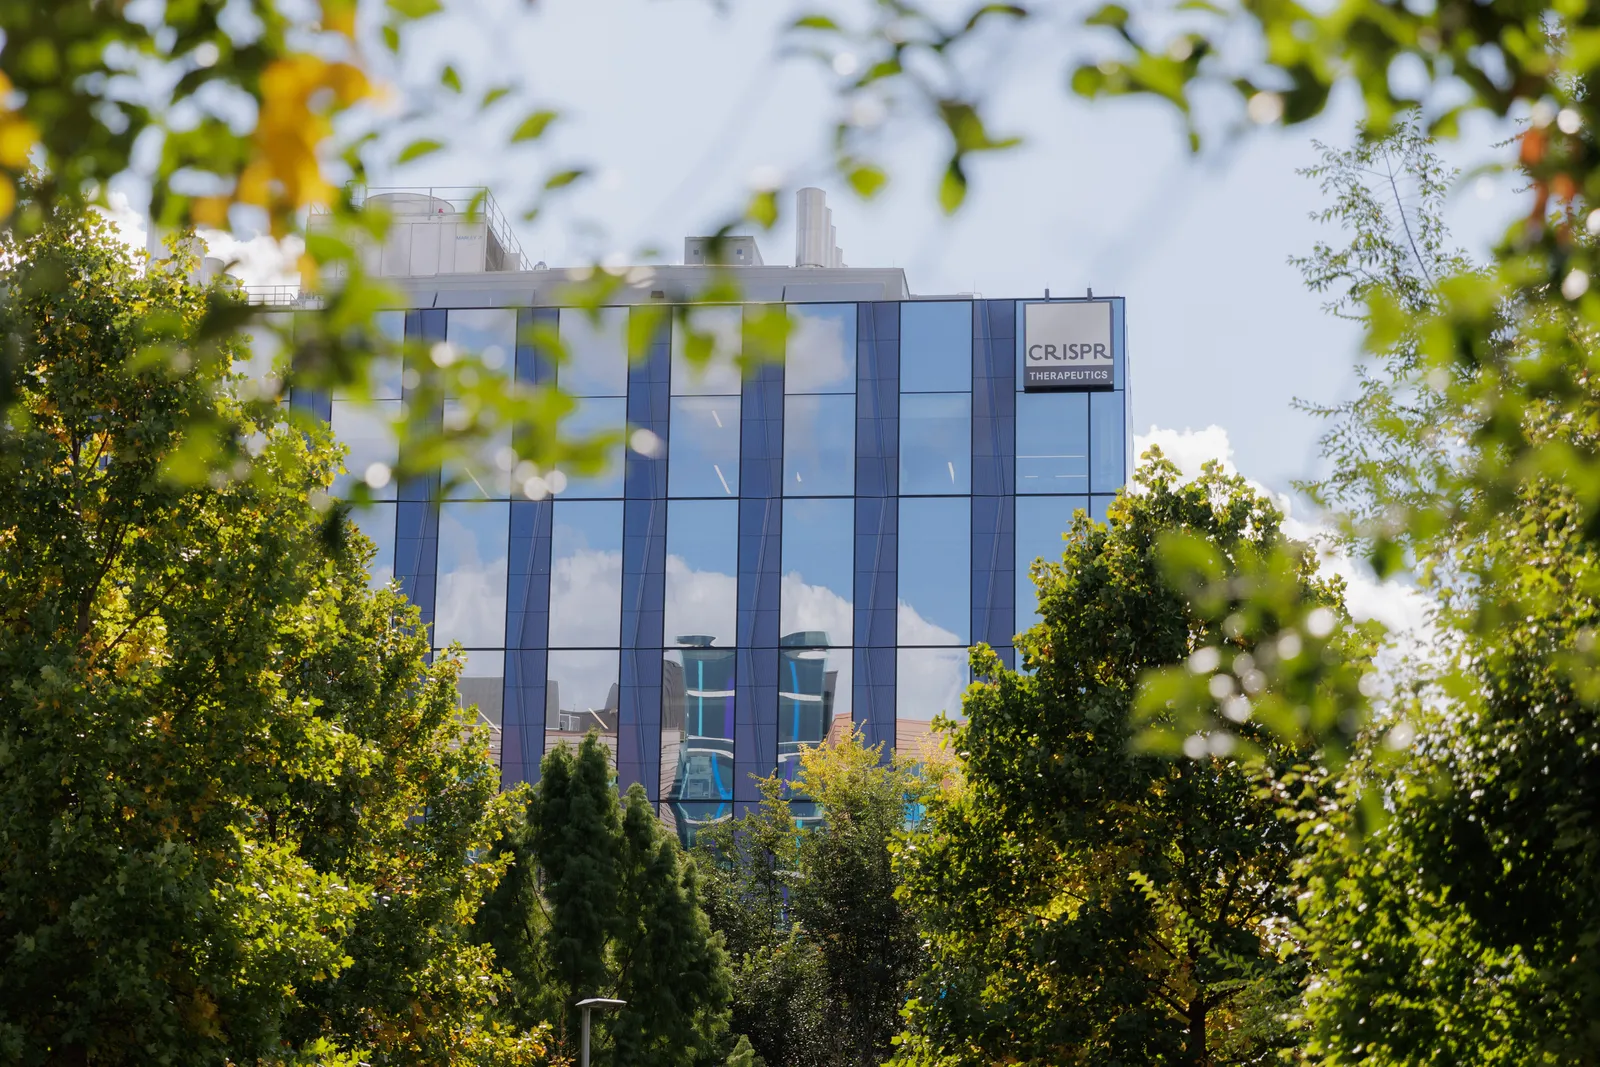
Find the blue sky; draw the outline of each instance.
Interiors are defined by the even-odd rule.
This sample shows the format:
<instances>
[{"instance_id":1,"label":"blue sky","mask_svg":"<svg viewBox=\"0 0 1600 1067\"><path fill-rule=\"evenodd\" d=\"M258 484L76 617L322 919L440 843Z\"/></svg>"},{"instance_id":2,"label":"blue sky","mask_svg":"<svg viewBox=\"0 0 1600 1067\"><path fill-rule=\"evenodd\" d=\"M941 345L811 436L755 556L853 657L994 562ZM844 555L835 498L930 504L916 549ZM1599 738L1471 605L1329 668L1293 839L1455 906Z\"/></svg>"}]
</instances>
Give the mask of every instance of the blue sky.
<instances>
[{"instance_id":1,"label":"blue sky","mask_svg":"<svg viewBox=\"0 0 1600 1067\"><path fill-rule=\"evenodd\" d=\"M675 263L685 235L707 230L747 196L753 173L775 169L791 184L818 182L828 188L846 261L854 266L904 266L914 293L976 292L990 298L1084 291L1127 297L1135 430L1221 427L1242 471L1278 491L1315 470L1316 422L1291 408L1293 397L1325 402L1346 395L1359 340L1353 326L1327 317L1286 259L1307 252L1321 231L1307 216L1321 204L1315 185L1293 172L1315 160L1312 138L1343 145L1351 139L1355 112L1344 97L1317 124L1288 131L1272 129L1190 156L1174 113L1153 101L1086 103L1067 96L1063 36L1045 29L997 37L980 67L998 132L1023 134L1025 146L977 165L970 202L954 220L940 216L932 196L940 142L924 123L897 126L882 151L894 179L889 194L865 205L826 180L826 145L835 111L827 77L810 61L780 58L774 40L795 7L770 0L715 5L688 0L456 0L402 54L400 82L420 90L450 58L471 89L513 78L566 115L534 152L506 152L503 121L464 122L442 111L436 120L452 148L374 180L428 184L490 184L509 215L529 201L539 176L559 161L588 163L598 176L535 225L515 224L528 258L558 264L655 253ZM1464 183L1449 209L1460 243L1481 252L1520 206L1510 183ZM1502 129L1479 122L1448 155L1465 168L1487 159ZM791 261L794 241L787 219L757 238L767 263Z\"/></svg>"}]
</instances>

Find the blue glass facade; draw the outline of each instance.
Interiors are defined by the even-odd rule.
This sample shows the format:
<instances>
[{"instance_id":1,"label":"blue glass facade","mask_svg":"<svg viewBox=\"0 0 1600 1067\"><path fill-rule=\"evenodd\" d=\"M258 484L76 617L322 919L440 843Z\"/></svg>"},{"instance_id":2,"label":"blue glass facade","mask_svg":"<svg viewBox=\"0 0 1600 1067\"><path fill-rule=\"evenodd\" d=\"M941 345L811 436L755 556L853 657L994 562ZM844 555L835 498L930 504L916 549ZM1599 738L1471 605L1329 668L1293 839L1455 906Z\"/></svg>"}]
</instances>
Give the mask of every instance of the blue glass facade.
<instances>
[{"instance_id":1,"label":"blue glass facade","mask_svg":"<svg viewBox=\"0 0 1600 1067\"><path fill-rule=\"evenodd\" d=\"M426 309L393 316L396 334L500 355L484 364L527 383L557 382L578 398L584 426L621 426L648 447L626 450L602 475L570 479L558 495L530 500L491 459L507 442L491 442L477 477L413 479L355 518L380 549L373 580L394 580L420 607L438 648L457 640L468 653L462 692L496 728L505 783L534 779L545 750L598 729L613 750L620 785L640 782L682 835L758 801L757 776L793 776L801 749L857 726L869 740L912 751L926 742L936 714L959 715L969 643L987 641L1010 663L1013 634L1036 618L1028 567L1037 556L1055 557L1076 509L1099 517L1130 471L1127 391L1024 393L1020 384L1022 300L913 301L791 304L786 357L742 377L732 365L744 328L741 308L706 309L722 353L708 370L688 366L679 337L663 331L631 365L625 356L629 309ZM327 413L350 448L350 477L394 458L374 417L336 394ZM372 392L378 405L402 405L423 368L393 368ZM1111 304L1119 385L1126 385L1123 301ZM558 366L531 338L559 332L570 357ZM450 425L449 398L431 417Z\"/></svg>"}]
</instances>

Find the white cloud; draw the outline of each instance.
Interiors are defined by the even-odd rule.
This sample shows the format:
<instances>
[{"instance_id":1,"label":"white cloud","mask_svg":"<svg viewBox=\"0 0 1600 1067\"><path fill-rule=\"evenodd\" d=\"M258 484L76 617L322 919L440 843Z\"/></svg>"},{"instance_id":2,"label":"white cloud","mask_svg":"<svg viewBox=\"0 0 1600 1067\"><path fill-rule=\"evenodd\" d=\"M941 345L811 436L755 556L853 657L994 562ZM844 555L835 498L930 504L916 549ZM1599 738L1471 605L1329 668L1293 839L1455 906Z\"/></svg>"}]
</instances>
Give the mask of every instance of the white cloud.
<instances>
[{"instance_id":1,"label":"white cloud","mask_svg":"<svg viewBox=\"0 0 1600 1067\"><path fill-rule=\"evenodd\" d=\"M206 248L206 255L221 260L227 271L248 286L299 285L298 259L304 249L303 241L295 236L280 241L264 233L245 239L224 231L200 228L199 235ZM113 191L109 194L107 206L99 209L115 226L118 238L137 251L149 250L148 218L145 213L133 207L125 193Z\"/></svg>"},{"instance_id":2,"label":"white cloud","mask_svg":"<svg viewBox=\"0 0 1600 1067\"><path fill-rule=\"evenodd\" d=\"M792 571L783 575L780 590L780 632L786 634L802 631L824 631L830 644L849 645L853 629L853 608L851 602L830 588L804 582L798 572Z\"/></svg>"},{"instance_id":3,"label":"white cloud","mask_svg":"<svg viewBox=\"0 0 1600 1067\"><path fill-rule=\"evenodd\" d=\"M721 646L732 646L735 638L737 611L737 580L735 575L691 569L680 555L668 555L665 568L665 641L670 644L682 635L709 635Z\"/></svg>"},{"instance_id":4,"label":"white cloud","mask_svg":"<svg viewBox=\"0 0 1600 1067\"><path fill-rule=\"evenodd\" d=\"M1317 547L1322 573L1343 578L1346 583L1346 603L1353 617L1360 621L1376 619L1394 632L1401 643L1411 644L1421 639L1427 628L1428 599L1411 584L1391 579L1379 580L1365 564L1329 547L1330 530L1323 522L1303 520L1293 514L1294 500L1285 494L1274 493L1262 484L1246 478L1253 489L1269 497L1284 514L1283 532L1288 536ZM1177 430L1152 426L1147 433L1135 435L1135 454L1140 457L1151 444L1159 445L1164 455L1178 466L1185 480L1199 476L1204 461L1218 459L1227 473L1237 473L1232 446L1225 428L1213 424L1200 430Z\"/></svg>"},{"instance_id":5,"label":"white cloud","mask_svg":"<svg viewBox=\"0 0 1600 1067\"><path fill-rule=\"evenodd\" d=\"M1233 460L1233 451L1226 429L1213 424L1201 430L1185 429L1180 431L1152 426L1146 434L1135 434L1135 457L1140 458L1151 445L1159 446L1164 456L1175 464L1187 480L1198 477L1205 461L1212 459L1220 460L1226 473L1237 473Z\"/></svg>"},{"instance_id":6,"label":"white cloud","mask_svg":"<svg viewBox=\"0 0 1600 1067\"><path fill-rule=\"evenodd\" d=\"M549 630L551 645L583 647L613 647L618 643L621 596L622 556L620 551L580 549L555 559L551 572L550 613Z\"/></svg>"}]
</instances>

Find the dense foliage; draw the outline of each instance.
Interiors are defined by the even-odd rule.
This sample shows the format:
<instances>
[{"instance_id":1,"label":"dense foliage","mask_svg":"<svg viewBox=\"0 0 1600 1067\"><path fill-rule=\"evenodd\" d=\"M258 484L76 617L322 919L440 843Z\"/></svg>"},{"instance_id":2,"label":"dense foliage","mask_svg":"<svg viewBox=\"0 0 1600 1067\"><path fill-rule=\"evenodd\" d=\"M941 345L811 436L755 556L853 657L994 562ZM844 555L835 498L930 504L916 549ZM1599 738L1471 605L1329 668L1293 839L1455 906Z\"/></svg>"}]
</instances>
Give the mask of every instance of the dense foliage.
<instances>
[{"instance_id":1,"label":"dense foliage","mask_svg":"<svg viewBox=\"0 0 1600 1067\"><path fill-rule=\"evenodd\" d=\"M1326 154L1315 175L1345 191L1328 217L1347 230L1348 246L1322 246L1303 263L1309 279L1349 313L1361 315L1362 301L1408 309L1414 317L1377 356L1357 403L1324 412L1333 420L1324 446L1337 472L1320 489L1343 510L1351 543L1411 560L1433 607L1430 630L1386 711L1387 737L1414 738L1398 766L1391 746L1377 744L1347 779L1347 792L1379 782L1392 816L1364 834L1345 804L1333 809L1314 863L1306 922L1323 976L1309 997L1315 1049L1329 1063L1420 1064L1441 1061L1495 1064L1592 1063L1600 1041L1600 840L1595 819L1600 760L1593 650L1596 621L1595 549L1573 470L1529 474L1512 497L1485 508L1472 489L1479 464L1508 457L1485 441L1486 422L1501 416L1464 400L1486 386L1487 369L1461 363L1444 372L1427 361L1421 325L1440 303L1441 259L1459 274L1473 269L1446 249L1437 195L1400 199L1391 188L1438 189L1450 177L1413 130ZM1506 430L1577 457L1594 449L1595 411L1585 396L1558 391L1524 407ZM1508 364L1539 358L1546 330L1559 327L1536 305L1505 304L1493 343ZM1422 501L1438 501L1447 522L1404 527L1381 521L1397 505L1419 511ZM1423 236L1402 244L1382 238L1404 232Z\"/></svg>"},{"instance_id":2,"label":"dense foliage","mask_svg":"<svg viewBox=\"0 0 1600 1067\"><path fill-rule=\"evenodd\" d=\"M606 747L592 733L576 751L564 745L547 754L527 810L526 824L505 843L513 874L484 903L479 919L484 935L511 976L511 994L504 1013L520 1027L555 1020L557 1048L576 1060L581 1031L577 1001L596 996L625 1000L627 1006L614 1014L593 1017L595 1064L689 1067L722 1062L734 1048L728 1030L729 974L721 942L712 932L701 904L697 870L656 816L641 787L634 785L618 805Z\"/></svg>"},{"instance_id":3,"label":"dense foliage","mask_svg":"<svg viewBox=\"0 0 1600 1067\"><path fill-rule=\"evenodd\" d=\"M1209 675L1207 643L1224 640L1249 693L1258 685L1243 660L1257 650L1203 610L1164 563L1164 547L1180 536L1203 541L1225 560L1292 550L1302 594L1334 613L1342 612L1339 584L1318 577L1312 552L1283 544L1280 512L1247 484L1212 465L1187 485L1157 452L1147 458L1103 526L1079 514L1059 561L1034 564L1042 621L1017 640L1026 670L1008 671L987 647L974 651L975 676L951 743L963 759L963 786L931 799L928 832L902 855L906 898L917 902L932 957L915 986L897 1063L1159 1063L1201 1065L1266 1062L1295 1043L1286 1024L1307 965L1295 938L1294 864L1303 851L1297 810L1313 810L1323 779L1310 765L1310 751L1289 747L1246 715L1179 761L1142 749L1132 711L1142 674L1186 661L1195 675ZM1248 741L1256 755L1241 760L1228 754Z\"/></svg>"},{"instance_id":4,"label":"dense foliage","mask_svg":"<svg viewBox=\"0 0 1600 1067\"><path fill-rule=\"evenodd\" d=\"M892 856L907 826L908 811L914 814L945 772L936 764L912 765L882 759L881 748L869 748L855 735L802 753L800 774L792 786L775 778L762 782L763 801L742 817L698 832L695 851L705 871L707 908L714 926L725 935L734 969L734 1026L769 1067L880 1064L891 1051L908 985L924 961L912 903L903 897ZM820 806L825 818L812 828L797 830L790 803L795 792Z\"/></svg>"},{"instance_id":5,"label":"dense foliage","mask_svg":"<svg viewBox=\"0 0 1600 1067\"><path fill-rule=\"evenodd\" d=\"M430 667L416 612L393 591L367 589L368 544L321 501L338 457L325 436L288 430L270 404L241 405L227 383L234 349L199 335L209 294L184 281L185 264L143 271L97 215L55 217L32 239L5 239L0 330L20 372L0 462L0 912L0 1058L17 1064L432 1063L529 1061L539 1043L488 1023L482 1015L500 982L488 953L467 938L474 903L498 878L499 864L475 863L511 818L481 737L464 737L450 656ZM196 486L165 477L200 432L228 447L229 468Z\"/></svg>"}]
</instances>

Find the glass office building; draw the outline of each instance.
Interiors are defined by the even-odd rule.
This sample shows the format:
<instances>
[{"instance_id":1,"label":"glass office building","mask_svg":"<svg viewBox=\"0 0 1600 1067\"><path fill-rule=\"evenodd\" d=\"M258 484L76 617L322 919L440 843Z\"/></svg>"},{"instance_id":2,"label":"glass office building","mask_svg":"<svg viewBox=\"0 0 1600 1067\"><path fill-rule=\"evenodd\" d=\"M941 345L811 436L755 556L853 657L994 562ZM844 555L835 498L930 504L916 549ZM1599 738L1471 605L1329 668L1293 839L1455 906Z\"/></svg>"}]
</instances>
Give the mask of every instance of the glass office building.
<instances>
[{"instance_id":1,"label":"glass office building","mask_svg":"<svg viewBox=\"0 0 1600 1067\"><path fill-rule=\"evenodd\" d=\"M494 726L504 782L532 780L547 750L598 730L613 752L620 787L639 782L683 837L758 800L757 776L795 774L801 749L851 729L905 752L927 744L936 714L959 715L970 644L987 641L1010 663L1013 635L1036 619L1028 563L1056 555L1077 508L1101 518L1131 464L1123 301L1099 298L1111 321L1117 387L1089 392L1024 392L1022 331L1028 299L796 299L848 293L849 268L831 269L829 285L799 286L792 279L810 268L752 268L785 272L786 287L745 290L785 307L791 323L783 360L743 377L733 366L746 307L699 309L720 344L710 367L690 368L677 331L629 363L627 303L590 313L538 304L536 292L510 292L496 273L417 297L421 306L384 315L386 330L481 353L486 367L533 384L553 380L580 401L574 429L615 428L647 449L620 448L600 476L568 479L561 492L531 500L510 476L388 485L388 498L354 517L379 548L374 581L396 581L430 624L436 648L459 642L467 659L461 694ZM321 402L358 475L372 461L392 462L394 445L370 410L337 397ZM570 357L560 367L532 344L538 328L558 330ZM380 374L379 406L405 403L405 375ZM674 296L657 277L639 285L635 304Z\"/></svg>"}]
</instances>

